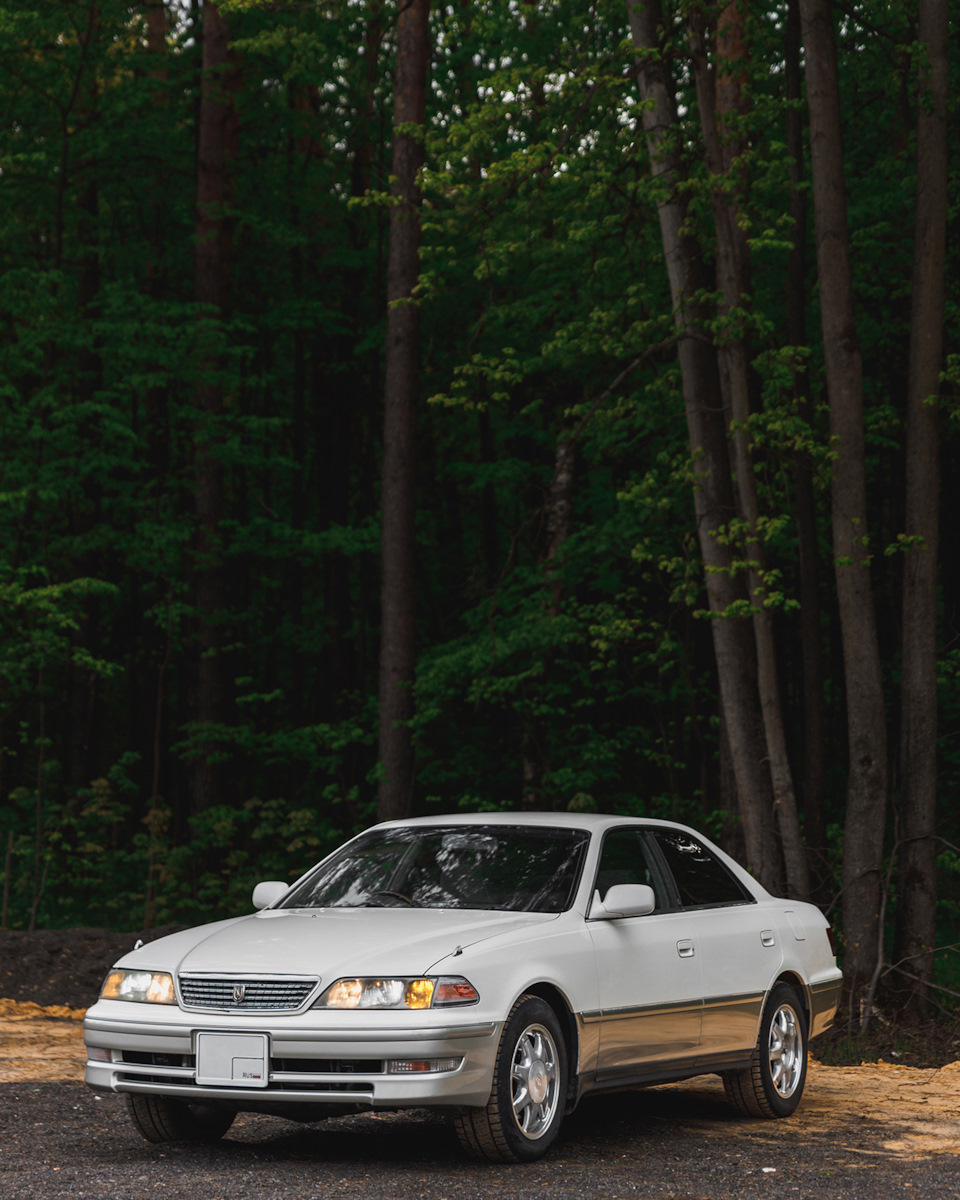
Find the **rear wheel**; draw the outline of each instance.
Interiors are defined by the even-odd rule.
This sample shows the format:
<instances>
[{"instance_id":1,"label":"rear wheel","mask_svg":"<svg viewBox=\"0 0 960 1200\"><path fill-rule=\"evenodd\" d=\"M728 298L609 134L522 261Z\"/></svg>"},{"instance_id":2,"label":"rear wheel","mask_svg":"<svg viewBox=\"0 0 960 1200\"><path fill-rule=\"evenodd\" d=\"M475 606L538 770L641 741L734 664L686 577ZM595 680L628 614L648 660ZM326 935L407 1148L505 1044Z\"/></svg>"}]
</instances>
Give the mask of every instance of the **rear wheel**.
<instances>
[{"instance_id":1,"label":"rear wheel","mask_svg":"<svg viewBox=\"0 0 960 1200\"><path fill-rule=\"evenodd\" d=\"M749 1116L777 1118L791 1115L799 1104L805 1084L807 1061L807 1030L804 1011L794 988L782 982L772 990L762 1017L757 1047L751 1067L744 1071L727 1073L723 1077L726 1096L740 1111Z\"/></svg>"},{"instance_id":2,"label":"rear wheel","mask_svg":"<svg viewBox=\"0 0 960 1200\"><path fill-rule=\"evenodd\" d=\"M554 1010L537 996L525 995L519 999L503 1028L496 1062L490 1099L484 1109L471 1110L456 1117L457 1132L463 1147L473 1156L494 1161L527 1162L541 1158L557 1138L566 1102L567 1076L566 1051L562 1031Z\"/></svg>"},{"instance_id":3,"label":"rear wheel","mask_svg":"<svg viewBox=\"0 0 960 1200\"><path fill-rule=\"evenodd\" d=\"M132 1123L147 1141L154 1143L185 1141L212 1143L221 1139L235 1119L236 1112L230 1109L199 1103L186 1102L163 1096L127 1094L127 1104Z\"/></svg>"}]
</instances>

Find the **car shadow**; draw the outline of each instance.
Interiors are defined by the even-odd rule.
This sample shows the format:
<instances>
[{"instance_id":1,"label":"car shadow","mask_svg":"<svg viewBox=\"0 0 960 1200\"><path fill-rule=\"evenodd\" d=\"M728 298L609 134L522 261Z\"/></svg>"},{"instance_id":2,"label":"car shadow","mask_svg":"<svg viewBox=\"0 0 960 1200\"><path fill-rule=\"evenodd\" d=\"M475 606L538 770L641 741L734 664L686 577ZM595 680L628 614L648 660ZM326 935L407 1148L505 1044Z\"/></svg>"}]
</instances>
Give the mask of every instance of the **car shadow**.
<instances>
[{"instance_id":1,"label":"car shadow","mask_svg":"<svg viewBox=\"0 0 960 1200\"><path fill-rule=\"evenodd\" d=\"M405 1110L391 1113L372 1113L331 1119L311 1125L295 1126L279 1118L242 1113L222 1143L204 1149L226 1154L330 1163L469 1163L460 1148L451 1119L429 1110ZM667 1089L616 1092L587 1098L564 1121L560 1139L550 1157L567 1150L602 1157L629 1144L643 1150L647 1144L662 1146L666 1132L697 1128L729 1133L729 1126L745 1121L723 1099L689 1087L685 1090Z\"/></svg>"}]
</instances>

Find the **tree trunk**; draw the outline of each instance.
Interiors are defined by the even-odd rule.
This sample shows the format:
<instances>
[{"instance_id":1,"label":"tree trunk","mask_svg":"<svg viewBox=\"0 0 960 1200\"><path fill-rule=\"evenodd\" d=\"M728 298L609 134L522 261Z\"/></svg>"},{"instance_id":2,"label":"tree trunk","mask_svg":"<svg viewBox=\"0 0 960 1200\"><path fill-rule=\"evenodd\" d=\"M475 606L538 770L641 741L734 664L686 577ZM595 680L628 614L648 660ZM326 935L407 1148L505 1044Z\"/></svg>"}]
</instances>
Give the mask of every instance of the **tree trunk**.
<instances>
[{"instance_id":1,"label":"tree trunk","mask_svg":"<svg viewBox=\"0 0 960 1200\"><path fill-rule=\"evenodd\" d=\"M879 651L871 583L866 500L861 358L855 323L847 216L836 47L829 0L801 0L800 7L805 52L822 331L832 439L835 451L832 487L832 525L835 574L842 640L848 729L849 768L843 866L844 981L854 999L861 993L877 966L887 771L886 733Z\"/></svg>"},{"instance_id":2,"label":"tree trunk","mask_svg":"<svg viewBox=\"0 0 960 1200\"><path fill-rule=\"evenodd\" d=\"M677 120L676 96L660 48L660 3L627 1L633 42L644 55L638 79L644 104L643 117L653 177L660 179L665 194L657 208L675 318L685 411L696 479L695 497L699 542L703 561L722 705L725 716L749 867L766 887L777 889L779 852L768 798L770 789L756 698L756 666L751 634L745 619L723 615L745 598L741 582L734 574L731 550L717 535L735 516L715 353L702 331L703 315L697 296L704 284L698 248L683 228L686 215L685 193L675 186L683 180L679 155L670 137Z\"/></svg>"},{"instance_id":3,"label":"tree trunk","mask_svg":"<svg viewBox=\"0 0 960 1200\"><path fill-rule=\"evenodd\" d=\"M919 40L926 48L926 62L921 62L917 134L917 191L906 436L906 551L903 590L901 772L903 846L900 859L901 939L898 957L921 984L914 1007L922 1012L928 1007L927 985L932 978L936 925L936 848L937 672L936 651L939 473L937 400L943 345L948 169L947 146L947 54L949 30L947 6L940 0L918 0Z\"/></svg>"},{"instance_id":4,"label":"tree trunk","mask_svg":"<svg viewBox=\"0 0 960 1200\"><path fill-rule=\"evenodd\" d=\"M820 584L812 458L808 452L798 451L795 458L794 487L797 528L803 708L804 766L801 791L808 854L815 877L814 890L827 878L826 829L823 802L824 780L823 667L820 628ZM801 32L798 0L789 0L785 30L785 78L788 106L785 117L786 141L790 162L793 241L788 263L787 307L789 344L797 350L806 346L806 268L807 204L804 180L803 118L797 106L802 97ZM813 409L808 393L808 375L797 365L794 370L793 393L802 419L812 431Z\"/></svg>"},{"instance_id":5,"label":"tree trunk","mask_svg":"<svg viewBox=\"0 0 960 1200\"><path fill-rule=\"evenodd\" d=\"M237 62L229 47L227 23L213 0L206 0L203 9L201 90L198 129L198 158L195 269L195 299L205 307L201 315L201 380L195 392L196 444L194 463L195 510L197 525L195 552L195 600L197 616L196 688L193 718L200 725L217 725L225 719L226 689L219 616L226 607L226 584L220 540L224 506L223 469L218 446L218 422L223 410L217 323L222 320L226 306L230 257L231 223L225 210L232 198L231 150L236 131L235 87ZM221 771L213 760L215 743L203 741L197 748L192 773L193 810L203 810L221 800Z\"/></svg>"},{"instance_id":6,"label":"tree trunk","mask_svg":"<svg viewBox=\"0 0 960 1200\"><path fill-rule=\"evenodd\" d=\"M413 684L416 660L415 629L415 440L419 378L419 311L413 294L419 274L421 196L416 178L423 161L422 129L425 118L426 79L429 60L429 0L410 0L401 7L398 20L394 79L393 198L390 219L381 506L381 636L379 686L379 756L384 774L379 787L378 818L384 820L407 816L412 806L413 754L410 724L413 714Z\"/></svg>"},{"instance_id":7,"label":"tree trunk","mask_svg":"<svg viewBox=\"0 0 960 1200\"><path fill-rule=\"evenodd\" d=\"M168 21L165 4L165 0L145 0L145 10L147 29L147 49L151 55L160 55L165 51L168 28ZM160 67L151 72L151 76L158 79L166 80L166 68Z\"/></svg>"},{"instance_id":8,"label":"tree trunk","mask_svg":"<svg viewBox=\"0 0 960 1200\"><path fill-rule=\"evenodd\" d=\"M786 871L787 894L800 899L809 898L809 876L797 812L792 772L788 758L778 676L772 611L766 606L765 551L759 529L759 507L752 450L749 437L749 361L745 337L732 334L737 313L749 288L749 271L743 237L739 229L735 181L731 179L739 149L723 119L744 109L741 62L745 54L742 14L734 2L721 11L716 71L710 68L703 8L698 7L690 12L690 40L707 165L712 179L711 198L716 233L717 281L722 297L720 311L726 321L728 333L716 346L723 404L732 422L733 457L740 513L746 527L747 580L757 661L757 680L766 749Z\"/></svg>"},{"instance_id":9,"label":"tree trunk","mask_svg":"<svg viewBox=\"0 0 960 1200\"><path fill-rule=\"evenodd\" d=\"M363 196L371 186L372 167L374 160L374 147L377 142L377 91L380 80L379 57L384 31L383 4L378 0L370 4L369 15L364 28L363 50L364 54L364 88L357 107L353 146L351 193L355 196ZM354 237L362 226L358 225L354 232Z\"/></svg>"}]
</instances>

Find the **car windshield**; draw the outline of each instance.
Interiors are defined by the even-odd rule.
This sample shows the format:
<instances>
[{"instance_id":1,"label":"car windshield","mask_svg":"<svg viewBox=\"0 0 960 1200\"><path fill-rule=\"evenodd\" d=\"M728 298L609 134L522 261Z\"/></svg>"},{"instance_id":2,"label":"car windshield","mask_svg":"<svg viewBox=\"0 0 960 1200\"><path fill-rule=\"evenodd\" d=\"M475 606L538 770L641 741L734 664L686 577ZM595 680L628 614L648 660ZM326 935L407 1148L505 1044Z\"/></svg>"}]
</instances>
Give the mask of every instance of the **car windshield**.
<instances>
[{"instance_id":1,"label":"car windshield","mask_svg":"<svg viewBox=\"0 0 960 1200\"><path fill-rule=\"evenodd\" d=\"M493 826L427 826L372 830L341 849L322 864L283 900L281 908L368 907L406 906L428 908L486 909L558 913L571 906L589 834L576 829Z\"/></svg>"}]
</instances>

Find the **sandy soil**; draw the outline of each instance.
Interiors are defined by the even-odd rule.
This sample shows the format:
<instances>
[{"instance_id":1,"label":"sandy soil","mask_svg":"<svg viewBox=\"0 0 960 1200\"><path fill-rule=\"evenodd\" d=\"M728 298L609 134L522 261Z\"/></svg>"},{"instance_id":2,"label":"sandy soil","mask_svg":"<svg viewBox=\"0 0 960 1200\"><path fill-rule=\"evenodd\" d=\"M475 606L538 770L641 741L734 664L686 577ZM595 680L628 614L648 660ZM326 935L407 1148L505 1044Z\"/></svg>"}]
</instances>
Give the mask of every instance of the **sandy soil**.
<instances>
[{"instance_id":1,"label":"sandy soil","mask_svg":"<svg viewBox=\"0 0 960 1200\"><path fill-rule=\"evenodd\" d=\"M960 1154L960 1060L937 1069L910 1068L881 1061L846 1067L825 1066L812 1061L801 1111L806 1132L828 1134L837 1139L849 1139L863 1121L877 1122L889 1128L890 1137L882 1143L882 1150L859 1150L851 1144L851 1152L869 1155L879 1153L905 1159ZM0 1000L0 1083L83 1081L82 1010ZM705 1076L661 1089L676 1089L712 1100L722 1097L722 1085L716 1076ZM726 1129L709 1120L695 1120L687 1121L706 1137L726 1135Z\"/></svg>"},{"instance_id":2,"label":"sandy soil","mask_svg":"<svg viewBox=\"0 0 960 1200\"><path fill-rule=\"evenodd\" d=\"M85 1058L81 1026L84 1010L57 1006L45 1008L31 1002L21 1003L0 998L0 1083L30 1081L43 1082L66 1081L82 1081Z\"/></svg>"},{"instance_id":3,"label":"sandy soil","mask_svg":"<svg viewBox=\"0 0 960 1200\"><path fill-rule=\"evenodd\" d=\"M795 1119L775 1124L778 1132L788 1131L799 1117L805 1142L822 1139L852 1155L868 1157L880 1155L902 1159L921 1159L936 1155L960 1156L960 1060L938 1069L905 1067L881 1061L846 1067L826 1066L812 1060L809 1068L804 1097ZM667 1087L708 1099L723 1098L722 1082L715 1076L704 1076ZM728 1136L728 1129L708 1120L685 1122L706 1136ZM864 1149L859 1131L868 1124L885 1130L879 1141Z\"/></svg>"}]
</instances>

